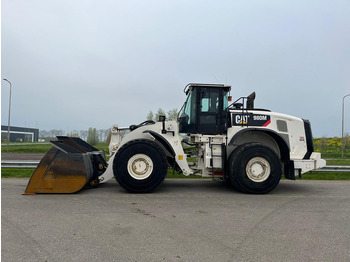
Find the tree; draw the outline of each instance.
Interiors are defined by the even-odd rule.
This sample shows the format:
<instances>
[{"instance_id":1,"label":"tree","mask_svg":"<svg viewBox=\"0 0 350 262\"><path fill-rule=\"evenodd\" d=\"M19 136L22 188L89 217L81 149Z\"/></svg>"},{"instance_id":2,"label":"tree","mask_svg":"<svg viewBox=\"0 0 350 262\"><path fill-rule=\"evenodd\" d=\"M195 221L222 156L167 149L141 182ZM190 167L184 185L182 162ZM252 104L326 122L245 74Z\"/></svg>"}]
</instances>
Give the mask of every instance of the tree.
<instances>
[{"instance_id":1,"label":"tree","mask_svg":"<svg viewBox=\"0 0 350 262\"><path fill-rule=\"evenodd\" d=\"M51 135L52 138L55 139L56 139L56 136L61 136L65 133L64 132L63 130L53 129L49 131Z\"/></svg>"},{"instance_id":2,"label":"tree","mask_svg":"<svg viewBox=\"0 0 350 262\"><path fill-rule=\"evenodd\" d=\"M178 110L175 108L167 112L167 120L172 121L176 121L177 119L178 114Z\"/></svg>"},{"instance_id":3,"label":"tree","mask_svg":"<svg viewBox=\"0 0 350 262\"><path fill-rule=\"evenodd\" d=\"M100 142L106 141L109 131L109 129L100 129L99 131L98 129L98 133L99 141L102 141Z\"/></svg>"},{"instance_id":4,"label":"tree","mask_svg":"<svg viewBox=\"0 0 350 262\"><path fill-rule=\"evenodd\" d=\"M178 110L175 108L167 112L167 115L163 109L159 108L156 114L154 115L155 114L151 111L147 114L146 118L147 120L151 120L155 121L155 122L159 120L159 116L162 115L166 116L166 119L170 121L175 120L177 120Z\"/></svg>"},{"instance_id":5,"label":"tree","mask_svg":"<svg viewBox=\"0 0 350 262\"><path fill-rule=\"evenodd\" d=\"M146 117L146 119L151 121L152 120L154 119L154 115L152 111L150 111Z\"/></svg>"},{"instance_id":6,"label":"tree","mask_svg":"<svg viewBox=\"0 0 350 262\"><path fill-rule=\"evenodd\" d=\"M79 132L76 130L74 130L72 131L66 135L69 137L79 137Z\"/></svg>"},{"instance_id":7,"label":"tree","mask_svg":"<svg viewBox=\"0 0 350 262\"><path fill-rule=\"evenodd\" d=\"M51 140L50 132L45 130L40 130L39 133L39 137L43 139L45 139L50 138Z\"/></svg>"},{"instance_id":8,"label":"tree","mask_svg":"<svg viewBox=\"0 0 350 262\"><path fill-rule=\"evenodd\" d=\"M111 130L108 130L108 134L106 140L106 142L109 146L111 139Z\"/></svg>"},{"instance_id":9,"label":"tree","mask_svg":"<svg viewBox=\"0 0 350 262\"><path fill-rule=\"evenodd\" d=\"M89 143L91 145L96 145L99 141L99 140L96 128L89 128L87 138L87 143Z\"/></svg>"},{"instance_id":10,"label":"tree","mask_svg":"<svg viewBox=\"0 0 350 262\"><path fill-rule=\"evenodd\" d=\"M82 140L86 140L87 138L88 132L85 130L80 130L79 133L80 137Z\"/></svg>"}]
</instances>

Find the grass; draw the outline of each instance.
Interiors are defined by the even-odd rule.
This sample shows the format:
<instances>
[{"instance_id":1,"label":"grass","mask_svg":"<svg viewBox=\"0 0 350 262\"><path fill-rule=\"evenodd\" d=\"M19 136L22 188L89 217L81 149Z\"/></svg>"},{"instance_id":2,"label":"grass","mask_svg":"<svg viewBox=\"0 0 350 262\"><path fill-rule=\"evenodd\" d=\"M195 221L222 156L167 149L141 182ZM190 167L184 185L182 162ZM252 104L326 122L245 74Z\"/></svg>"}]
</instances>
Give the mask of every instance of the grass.
<instances>
[{"instance_id":1,"label":"grass","mask_svg":"<svg viewBox=\"0 0 350 262\"><path fill-rule=\"evenodd\" d=\"M1 168L1 177L4 178L29 178L33 172L35 170L33 169L17 169Z\"/></svg>"},{"instance_id":2,"label":"grass","mask_svg":"<svg viewBox=\"0 0 350 262\"><path fill-rule=\"evenodd\" d=\"M302 179L305 180L350 180L350 174L347 172L323 172L311 171L313 172L309 172L302 175Z\"/></svg>"},{"instance_id":3,"label":"grass","mask_svg":"<svg viewBox=\"0 0 350 262\"><path fill-rule=\"evenodd\" d=\"M326 159L327 163L327 165L331 165L350 166L350 159Z\"/></svg>"},{"instance_id":4,"label":"grass","mask_svg":"<svg viewBox=\"0 0 350 262\"><path fill-rule=\"evenodd\" d=\"M45 154L52 146L51 144L35 143L31 143L26 145L22 145L18 143L19 144L10 144L9 147L9 152L7 152L7 146L3 145L1 147L1 153L27 154Z\"/></svg>"}]
</instances>

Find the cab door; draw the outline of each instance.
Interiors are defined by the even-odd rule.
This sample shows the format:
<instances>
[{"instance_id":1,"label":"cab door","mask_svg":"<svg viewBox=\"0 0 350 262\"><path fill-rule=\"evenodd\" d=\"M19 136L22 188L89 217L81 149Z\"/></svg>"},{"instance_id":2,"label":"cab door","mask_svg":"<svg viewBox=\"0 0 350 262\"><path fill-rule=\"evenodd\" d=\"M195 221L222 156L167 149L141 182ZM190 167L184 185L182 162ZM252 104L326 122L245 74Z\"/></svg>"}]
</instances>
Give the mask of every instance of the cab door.
<instances>
[{"instance_id":1,"label":"cab door","mask_svg":"<svg viewBox=\"0 0 350 262\"><path fill-rule=\"evenodd\" d=\"M224 110L225 91L221 88L206 88L198 88L197 93L198 100L197 113L197 129L198 133L205 134L222 134L226 132L226 110Z\"/></svg>"},{"instance_id":2,"label":"cab door","mask_svg":"<svg viewBox=\"0 0 350 262\"><path fill-rule=\"evenodd\" d=\"M188 96L186 101L179 113L179 133L198 134L224 134L227 130L227 106L228 102L227 98L230 87L228 86L216 86L212 85L200 86L196 85L191 87L187 93Z\"/></svg>"}]
</instances>

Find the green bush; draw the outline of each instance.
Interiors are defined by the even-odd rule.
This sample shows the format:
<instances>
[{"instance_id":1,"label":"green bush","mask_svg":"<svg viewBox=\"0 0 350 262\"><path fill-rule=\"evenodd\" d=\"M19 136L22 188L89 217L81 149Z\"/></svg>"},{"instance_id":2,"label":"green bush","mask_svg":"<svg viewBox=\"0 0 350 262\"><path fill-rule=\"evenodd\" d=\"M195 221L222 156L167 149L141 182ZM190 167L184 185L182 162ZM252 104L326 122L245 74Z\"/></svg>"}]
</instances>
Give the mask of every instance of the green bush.
<instances>
[{"instance_id":1,"label":"green bush","mask_svg":"<svg viewBox=\"0 0 350 262\"><path fill-rule=\"evenodd\" d=\"M321 152L323 158L341 158L342 152L342 138L337 137L329 138L321 137L323 138L314 138L313 143L314 141L314 150L317 152ZM344 158L350 158L350 137L347 135L344 139Z\"/></svg>"}]
</instances>

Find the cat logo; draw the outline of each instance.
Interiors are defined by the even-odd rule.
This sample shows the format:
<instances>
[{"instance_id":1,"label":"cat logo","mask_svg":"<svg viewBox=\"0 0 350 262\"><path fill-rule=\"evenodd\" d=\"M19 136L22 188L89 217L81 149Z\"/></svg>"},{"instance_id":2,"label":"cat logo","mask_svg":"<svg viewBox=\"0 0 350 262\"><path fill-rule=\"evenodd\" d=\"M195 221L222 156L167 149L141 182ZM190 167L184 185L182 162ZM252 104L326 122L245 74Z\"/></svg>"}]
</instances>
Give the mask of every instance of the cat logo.
<instances>
[{"instance_id":1,"label":"cat logo","mask_svg":"<svg viewBox=\"0 0 350 262\"><path fill-rule=\"evenodd\" d=\"M247 125L248 119L249 116L247 115L235 115L235 123L238 125Z\"/></svg>"},{"instance_id":2,"label":"cat logo","mask_svg":"<svg viewBox=\"0 0 350 262\"><path fill-rule=\"evenodd\" d=\"M232 124L235 126L249 126L266 127L271 123L271 119L269 115L265 115L259 114L255 115L252 113L248 113L250 114L233 114L232 117Z\"/></svg>"}]
</instances>

